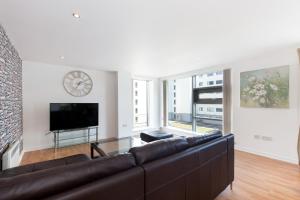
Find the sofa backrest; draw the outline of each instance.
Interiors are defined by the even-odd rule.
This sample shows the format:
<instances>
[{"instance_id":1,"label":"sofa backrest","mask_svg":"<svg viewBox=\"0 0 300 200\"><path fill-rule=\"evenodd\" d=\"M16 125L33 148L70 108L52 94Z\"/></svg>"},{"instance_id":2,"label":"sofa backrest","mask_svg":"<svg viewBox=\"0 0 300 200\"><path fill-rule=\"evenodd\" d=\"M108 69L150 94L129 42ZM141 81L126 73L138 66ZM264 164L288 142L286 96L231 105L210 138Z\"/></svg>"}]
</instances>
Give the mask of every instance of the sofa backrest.
<instances>
[{"instance_id":1,"label":"sofa backrest","mask_svg":"<svg viewBox=\"0 0 300 200\"><path fill-rule=\"evenodd\" d=\"M149 200L168 199L176 200L193 199L213 199L218 194L225 189L225 187L233 181L232 175L229 173L233 173L233 155L228 155L233 153L233 142L229 142L228 138L232 136L225 136L201 145L195 146L186 150L142 165L145 172L145 199Z\"/></svg>"},{"instance_id":2,"label":"sofa backrest","mask_svg":"<svg viewBox=\"0 0 300 200\"><path fill-rule=\"evenodd\" d=\"M188 142L190 147L191 147L203 144L218 138L222 137L222 131L218 130L215 130L206 134L197 136L189 137L187 139Z\"/></svg>"},{"instance_id":3,"label":"sofa backrest","mask_svg":"<svg viewBox=\"0 0 300 200\"><path fill-rule=\"evenodd\" d=\"M11 168L5 170L0 173L0 178L11 177L24 174L27 173L31 173L37 171L53 168L60 166L71 165L77 163L89 161L91 159L85 154L77 154L75 155L74 155L62 158L51 160L35 163L29 164L22 166Z\"/></svg>"},{"instance_id":4,"label":"sofa backrest","mask_svg":"<svg viewBox=\"0 0 300 200\"><path fill-rule=\"evenodd\" d=\"M144 170L140 167L135 167L130 169L102 179L97 180L93 182L65 191L61 193L59 193L42 200L100 200L98 199L105 200L144 200Z\"/></svg>"},{"instance_id":5,"label":"sofa backrest","mask_svg":"<svg viewBox=\"0 0 300 200\"><path fill-rule=\"evenodd\" d=\"M39 199L84 185L92 182L132 168L136 166L133 156L129 154L125 154L114 157L110 157L103 159L97 159L70 165L48 169L26 174L0 179L0 200L8 199L12 200L17 199L29 200L35 199Z\"/></svg>"},{"instance_id":6,"label":"sofa backrest","mask_svg":"<svg viewBox=\"0 0 300 200\"><path fill-rule=\"evenodd\" d=\"M173 138L171 139L165 139L149 143L143 146L131 148L129 151L135 158L137 164L139 165L158 159L177 153L186 149L190 146L185 138Z\"/></svg>"}]
</instances>

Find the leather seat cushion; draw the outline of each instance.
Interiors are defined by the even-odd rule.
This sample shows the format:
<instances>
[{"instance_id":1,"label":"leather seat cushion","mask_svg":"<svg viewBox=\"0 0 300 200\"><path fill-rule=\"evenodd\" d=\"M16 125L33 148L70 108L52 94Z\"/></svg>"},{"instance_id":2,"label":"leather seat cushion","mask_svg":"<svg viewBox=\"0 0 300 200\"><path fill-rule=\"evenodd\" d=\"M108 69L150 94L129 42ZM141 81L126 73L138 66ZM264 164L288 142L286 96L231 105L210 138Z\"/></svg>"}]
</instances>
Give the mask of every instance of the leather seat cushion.
<instances>
[{"instance_id":1,"label":"leather seat cushion","mask_svg":"<svg viewBox=\"0 0 300 200\"><path fill-rule=\"evenodd\" d=\"M139 147L134 147L129 150L129 152L133 154L135 158L138 165L139 165L158 159L171 155L184 150L188 148L190 146L185 138L172 138L170 139L166 139L155 141Z\"/></svg>"},{"instance_id":2,"label":"leather seat cushion","mask_svg":"<svg viewBox=\"0 0 300 200\"><path fill-rule=\"evenodd\" d=\"M75 155L74 155L58 159L51 160L47 161L40 162L26 165L12 168L5 170L0 173L0 178L9 177L23 174L41 170L47 169L55 167L67 165L77 163L87 161L91 159L86 155L84 154L77 154Z\"/></svg>"}]
</instances>

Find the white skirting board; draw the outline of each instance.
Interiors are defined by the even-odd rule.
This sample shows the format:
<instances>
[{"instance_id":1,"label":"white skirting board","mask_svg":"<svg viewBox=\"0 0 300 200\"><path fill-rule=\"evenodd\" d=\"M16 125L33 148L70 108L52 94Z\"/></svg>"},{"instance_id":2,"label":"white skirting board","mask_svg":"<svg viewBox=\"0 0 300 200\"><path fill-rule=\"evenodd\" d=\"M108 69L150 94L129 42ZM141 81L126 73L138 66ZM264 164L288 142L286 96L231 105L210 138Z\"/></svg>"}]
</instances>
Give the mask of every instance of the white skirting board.
<instances>
[{"instance_id":1,"label":"white skirting board","mask_svg":"<svg viewBox=\"0 0 300 200\"><path fill-rule=\"evenodd\" d=\"M238 145L235 145L235 149L237 150L246 152L254 154L261 156L266 157L273 159L282 161L294 164L298 164L298 159L296 158L290 158L284 157L269 153L265 152L261 152L248 148L242 147Z\"/></svg>"}]
</instances>

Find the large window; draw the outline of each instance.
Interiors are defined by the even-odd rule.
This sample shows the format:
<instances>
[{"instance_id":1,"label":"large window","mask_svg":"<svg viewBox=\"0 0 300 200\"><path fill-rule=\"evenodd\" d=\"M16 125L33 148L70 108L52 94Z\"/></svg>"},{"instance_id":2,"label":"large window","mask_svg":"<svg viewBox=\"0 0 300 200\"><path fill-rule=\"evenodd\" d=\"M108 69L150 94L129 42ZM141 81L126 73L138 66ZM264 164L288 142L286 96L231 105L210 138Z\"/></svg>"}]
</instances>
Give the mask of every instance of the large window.
<instances>
[{"instance_id":1,"label":"large window","mask_svg":"<svg viewBox=\"0 0 300 200\"><path fill-rule=\"evenodd\" d=\"M133 80L133 109L134 119L134 128L145 127L149 126L149 82L151 81L145 80Z\"/></svg>"},{"instance_id":2,"label":"large window","mask_svg":"<svg viewBox=\"0 0 300 200\"><path fill-rule=\"evenodd\" d=\"M223 72L221 71L208 73L200 74L189 77L173 80L168 80L167 94L168 126L174 127L199 133L205 133L217 129L222 130L223 126Z\"/></svg>"},{"instance_id":3,"label":"large window","mask_svg":"<svg viewBox=\"0 0 300 200\"><path fill-rule=\"evenodd\" d=\"M170 80L168 83L168 125L171 126L187 130L192 131L192 89L191 91L192 85L192 79L193 78L190 77L181 79L174 80Z\"/></svg>"}]
</instances>

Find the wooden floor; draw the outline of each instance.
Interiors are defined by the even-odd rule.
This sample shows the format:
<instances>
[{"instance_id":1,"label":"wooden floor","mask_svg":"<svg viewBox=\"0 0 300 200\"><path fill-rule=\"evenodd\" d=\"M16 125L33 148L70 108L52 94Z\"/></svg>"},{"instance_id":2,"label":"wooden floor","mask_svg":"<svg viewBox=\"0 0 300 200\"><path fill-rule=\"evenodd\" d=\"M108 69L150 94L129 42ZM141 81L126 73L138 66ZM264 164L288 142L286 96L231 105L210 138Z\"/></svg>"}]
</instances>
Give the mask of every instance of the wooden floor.
<instances>
[{"instance_id":1,"label":"wooden floor","mask_svg":"<svg viewBox=\"0 0 300 200\"><path fill-rule=\"evenodd\" d=\"M235 166L235 180L231 191L228 187L223 193L218 196L216 200L300 200L300 166L289 164L284 162L278 161L255 155L239 151L235 151L236 155ZM81 153L84 153L90 156L90 150L89 145L85 144L70 147L62 148L56 151L49 149L25 153L22 161L22 165L30 163L64 157L70 155Z\"/></svg>"}]
</instances>

